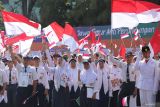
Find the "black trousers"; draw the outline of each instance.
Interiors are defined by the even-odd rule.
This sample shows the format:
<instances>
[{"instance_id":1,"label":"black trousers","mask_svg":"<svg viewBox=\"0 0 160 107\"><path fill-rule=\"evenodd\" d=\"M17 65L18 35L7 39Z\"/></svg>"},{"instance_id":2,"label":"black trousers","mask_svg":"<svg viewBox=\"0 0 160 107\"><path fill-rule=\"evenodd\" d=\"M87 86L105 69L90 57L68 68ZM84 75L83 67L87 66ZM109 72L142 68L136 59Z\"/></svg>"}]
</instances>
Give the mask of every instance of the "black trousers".
<instances>
[{"instance_id":1,"label":"black trousers","mask_svg":"<svg viewBox=\"0 0 160 107\"><path fill-rule=\"evenodd\" d=\"M156 96L156 107L160 107L160 90L159 90Z\"/></svg>"},{"instance_id":2,"label":"black trousers","mask_svg":"<svg viewBox=\"0 0 160 107\"><path fill-rule=\"evenodd\" d=\"M140 93L138 88L137 91L137 106L140 107L141 107L140 97Z\"/></svg>"},{"instance_id":3,"label":"black trousers","mask_svg":"<svg viewBox=\"0 0 160 107\"><path fill-rule=\"evenodd\" d=\"M104 92L104 87L102 82L102 88L101 86L100 93L99 94L100 98L98 102L98 107L108 107L109 103L109 92L105 93Z\"/></svg>"},{"instance_id":4,"label":"black trousers","mask_svg":"<svg viewBox=\"0 0 160 107\"><path fill-rule=\"evenodd\" d=\"M33 107L34 105L34 103L32 103L36 100L33 100L32 93L33 90L31 85L27 87L18 87L17 92L17 107ZM28 98L31 97L30 99L29 98L26 102L27 97Z\"/></svg>"},{"instance_id":5,"label":"black trousers","mask_svg":"<svg viewBox=\"0 0 160 107\"><path fill-rule=\"evenodd\" d=\"M80 88L77 89L75 93L74 88L75 87L72 87L70 93L70 107L79 107L80 105L80 103L78 99L80 98Z\"/></svg>"},{"instance_id":6,"label":"black trousers","mask_svg":"<svg viewBox=\"0 0 160 107\"><path fill-rule=\"evenodd\" d=\"M45 90L45 86L44 88L43 84L38 84L37 87L37 93L38 91L37 96L36 94L34 101L35 99L34 104L35 106L33 107L48 107L47 104L46 100L46 96L44 94Z\"/></svg>"},{"instance_id":7,"label":"black trousers","mask_svg":"<svg viewBox=\"0 0 160 107\"><path fill-rule=\"evenodd\" d=\"M7 107L16 107L16 100L17 88L17 84L11 84L7 86L7 96L8 100Z\"/></svg>"},{"instance_id":8,"label":"black trousers","mask_svg":"<svg viewBox=\"0 0 160 107\"><path fill-rule=\"evenodd\" d=\"M60 86L60 88L57 93L56 89L55 91L54 89L53 95L56 95L54 96L55 98L53 102L53 107L69 107L69 88L68 87L64 87Z\"/></svg>"},{"instance_id":9,"label":"black trousers","mask_svg":"<svg viewBox=\"0 0 160 107\"><path fill-rule=\"evenodd\" d=\"M122 99L125 97L128 97L132 95L135 89L135 82L131 82L127 83L123 83L121 87L121 90L120 90L118 98L120 99L118 99L120 107L123 107L122 103ZM127 98L127 102L129 106L129 98Z\"/></svg>"},{"instance_id":10,"label":"black trousers","mask_svg":"<svg viewBox=\"0 0 160 107\"><path fill-rule=\"evenodd\" d=\"M1 103L0 101L0 107L6 107L7 105L3 99Z\"/></svg>"},{"instance_id":11,"label":"black trousers","mask_svg":"<svg viewBox=\"0 0 160 107\"><path fill-rule=\"evenodd\" d=\"M49 84L50 89L48 90L49 98L49 102L48 107L49 107L53 106L53 102L54 98L53 99L54 95L53 97L53 92L55 89L54 85L54 81L52 79L51 81L50 79Z\"/></svg>"},{"instance_id":12,"label":"black trousers","mask_svg":"<svg viewBox=\"0 0 160 107\"><path fill-rule=\"evenodd\" d=\"M118 105L118 96L119 90L115 91L113 91L112 95L113 93L113 96L110 101L110 107L118 107L119 103Z\"/></svg>"}]
</instances>

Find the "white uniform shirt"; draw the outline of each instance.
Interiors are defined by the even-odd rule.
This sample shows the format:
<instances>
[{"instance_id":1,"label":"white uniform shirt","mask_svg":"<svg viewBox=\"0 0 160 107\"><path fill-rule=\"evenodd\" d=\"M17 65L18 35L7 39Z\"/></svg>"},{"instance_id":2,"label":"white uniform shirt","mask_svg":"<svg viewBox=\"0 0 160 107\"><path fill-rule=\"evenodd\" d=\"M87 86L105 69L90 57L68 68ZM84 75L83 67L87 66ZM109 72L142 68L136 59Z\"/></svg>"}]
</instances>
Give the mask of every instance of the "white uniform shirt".
<instances>
[{"instance_id":1,"label":"white uniform shirt","mask_svg":"<svg viewBox=\"0 0 160 107\"><path fill-rule=\"evenodd\" d=\"M76 69L69 68L69 73L70 71L69 75L70 73L70 90L73 85L74 88L75 93L76 92L79 85L78 77L79 69L75 68Z\"/></svg>"},{"instance_id":2,"label":"white uniform shirt","mask_svg":"<svg viewBox=\"0 0 160 107\"><path fill-rule=\"evenodd\" d=\"M159 75L159 71L158 64L155 60L150 58L148 62L146 64L145 60L138 61L136 62L136 66L135 66L138 71L139 69L140 75L139 81L138 85L139 83L139 88L145 90L156 92L158 91L158 87Z\"/></svg>"},{"instance_id":3,"label":"white uniform shirt","mask_svg":"<svg viewBox=\"0 0 160 107\"><path fill-rule=\"evenodd\" d=\"M6 72L2 70L0 70L0 86L3 86L3 84L9 82L6 80L8 80Z\"/></svg>"},{"instance_id":4,"label":"white uniform shirt","mask_svg":"<svg viewBox=\"0 0 160 107\"><path fill-rule=\"evenodd\" d=\"M110 96L112 93L112 89L111 84L110 77L109 73L110 75L111 70L110 66L107 64L105 64L103 69L100 69L99 67L99 63L97 66L97 78L98 76L95 88L95 91L100 91L101 87L102 87L102 83L103 83L104 91L105 95L108 91Z\"/></svg>"},{"instance_id":5,"label":"white uniform shirt","mask_svg":"<svg viewBox=\"0 0 160 107\"><path fill-rule=\"evenodd\" d=\"M84 69L83 63L78 63L77 61L77 65L76 63L78 69L81 71Z\"/></svg>"},{"instance_id":6,"label":"white uniform shirt","mask_svg":"<svg viewBox=\"0 0 160 107\"><path fill-rule=\"evenodd\" d=\"M5 64L1 61L0 62L0 69L4 69L5 68Z\"/></svg>"},{"instance_id":7,"label":"white uniform shirt","mask_svg":"<svg viewBox=\"0 0 160 107\"><path fill-rule=\"evenodd\" d=\"M122 74L121 76L122 70L120 68L112 66L110 74L110 77L112 88L113 91L120 90L121 83L120 82L122 79Z\"/></svg>"},{"instance_id":8,"label":"white uniform shirt","mask_svg":"<svg viewBox=\"0 0 160 107\"><path fill-rule=\"evenodd\" d=\"M39 67L35 67L37 68L36 72L37 72L38 79L38 83L43 84L43 86L46 88L44 89L49 89L49 85L48 80L47 73L44 68L45 67L40 66Z\"/></svg>"},{"instance_id":9,"label":"white uniform shirt","mask_svg":"<svg viewBox=\"0 0 160 107\"><path fill-rule=\"evenodd\" d=\"M16 67L19 72L18 73L18 86L22 87L20 85L22 81L21 79L24 79L26 83L26 80L28 85L33 85L33 81L36 80L38 80L38 78L35 67L28 66L27 69L26 67L27 72L25 72L25 68L23 64L17 64ZM23 75L25 78L25 79L22 77ZM25 85L24 87L26 87Z\"/></svg>"},{"instance_id":10,"label":"white uniform shirt","mask_svg":"<svg viewBox=\"0 0 160 107\"><path fill-rule=\"evenodd\" d=\"M83 70L80 75L80 79L82 83L86 85L86 87L94 87L94 85L97 79L97 74L90 68L87 70L83 69Z\"/></svg>"},{"instance_id":11,"label":"white uniform shirt","mask_svg":"<svg viewBox=\"0 0 160 107\"><path fill-rule=\"evenodd\" d=\"M114 62L112 63L116 63L116 65L118 65L118 68L119 66L122 70L122 82L127 82L127 64L128 63L117 60L114 59L113 56L108 57L110 58L110 61ZM129 79L131 82L135 82L136 80L137 71L136 73L137 70L135 68L135 64L133 63L132 62L129 66Z\"/></svg>"},{"instance_id":12,"label":"white uniform shirt","mask_svg":"<svg viewBox=\"0 0 160 107\"><path fill-rule=\"evenodd\" d=\"M6 74L7 72L8 82L9 85L9 77L10 79L9 75L10 77L10 71L11 73L11 84L17 84L18 82L18 72L16 68L14 66L11 71L9 70L8 65L5 69Z\"/></svg>"}]
</instances>

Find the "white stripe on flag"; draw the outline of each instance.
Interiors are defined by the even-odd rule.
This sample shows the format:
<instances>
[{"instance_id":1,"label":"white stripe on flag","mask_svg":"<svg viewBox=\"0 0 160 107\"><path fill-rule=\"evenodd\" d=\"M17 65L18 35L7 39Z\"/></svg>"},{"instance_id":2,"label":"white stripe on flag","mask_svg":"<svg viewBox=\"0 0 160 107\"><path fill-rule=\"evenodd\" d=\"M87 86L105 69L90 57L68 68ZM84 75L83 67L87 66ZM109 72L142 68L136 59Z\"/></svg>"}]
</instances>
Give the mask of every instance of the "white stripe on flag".
<instances>
[{"instance_id":1,"label":"white stripe on flag","mask_svg":"<svg viewBox=\"0 0 160 107\"><path fill-rule=\"evenodd\" d=\"M27 36L37 36L41 34L41 31L25 23L21 22L4 22L5 27L6 31L6 34L9 35L19 35L25 32Z\"/></svg>"}]
</instances>

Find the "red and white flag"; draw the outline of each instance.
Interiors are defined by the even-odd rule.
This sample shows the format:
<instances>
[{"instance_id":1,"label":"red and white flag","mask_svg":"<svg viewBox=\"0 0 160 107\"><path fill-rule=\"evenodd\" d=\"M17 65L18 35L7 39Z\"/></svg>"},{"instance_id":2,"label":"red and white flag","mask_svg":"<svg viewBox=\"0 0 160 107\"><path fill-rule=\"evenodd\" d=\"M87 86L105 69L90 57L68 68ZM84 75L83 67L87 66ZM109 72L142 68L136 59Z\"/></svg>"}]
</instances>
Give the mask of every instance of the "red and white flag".
<instances>
[{"instance_id":1,"label":"red and white flag","mask_svg":"<svg viewBox=\"0 0 160 107\"><path fill-rule=\"evenodd\" d=\"M9 38L9 36L5 41L6 46L7 45L11 45L20 41L24 41L29 39L33 39L35 37L33 36L27 36L24 32L23 34Z\"/></svg>"},{"instance_id":2,"label":"red and white flag","mask_svg":"<svg viewBox=\"0 0 160 107\"><path fill-rule=\"evenodd\" d=\"M151 50L151 55L158 54L160 51L160 23L159 23L151 39L149 43L149 46Z\"/></svg>"},{"instance_id":3,"label":"red and white flag","mask_svg":"<svg viewBox=\"0 0 160 107\"><path fill-rule=\"evenodd\" d=\"M137 41L138 40L140 36L139 31L138 29L135 29L134 33L133 31L134 36L134 40Z\"/></svg>"},{"instance_id":4,"label":"red and white flag","mask_svg":"<svg viewBox=\"0 0 160 107\"><path fill-rule=\"evenodd\" d=\"M120 56L124 59L125 59L126 49L123 45L121 45L119 53L119 57Z\"/></svg>"},{"instance_id":5,"label":"red and white flag","mask_svg":"<svg viewBox=\"0 0 160 107\"><path fill-rule=\"evenodd\" d=\"M26 33L28 37L29 36L37 36L41 34L41 25L38 23L36 23L32 21L20 14L15 13L11 12L4 11L0 12L2 13L3 21L5 26L6 34L9 35L19 35L23 33Z\"/></svg>"},{"instance_id":6,"label":"red and white flag","mask_svg":"<svg viewBox=\"0 0 160 107\"><path fill-rule=\"evenodd\" d=\"M62 36L64 31L63 27L62 27L56 22L54 22L45 28L43 28L43 29L45 36L47 39L49 43L49 47L50 49L57 45L57 43L58 43L62 40Z\"/></svg>"},{"instance_id":7,"label":"red and white flag","mask_svg":"<svg viewBox=\"0 0 160 107\"><path fill-rule=\"evenodd\" d=\"M135 27L140 23L147 23L156 22L160 21L160 5L155 4L150 2L148 2L141 0L113 0L112 5L112 14L111 12L112 18L112 29L124 27L127 27L131 29Z\"/></svg>"},{"instance_id":8,"label":"red and white flag","mask_svg":"<svg viewBox=\"0 0 160 107\"><path fill-rule=\"evenodd\" d=\"M2 53L6 50L5 47L3 36L5 36L0 33L0 53Z\"/></svg>"},{"instance_id":9,"label":"red and white flag","mask_svg":"<svg viewBox=\"0 0 160 107\"><path fill-rule=\"evenodd\" d=\"M82 39L78 41L79 45L79 49L83 49L84 46L88 44L88 40L90 37L89 33L88 35L83 38Z\"/></svg>"},{"instance_id":10,"label":"red and white flag","mask_svg":"<svg viewBox=\"0 0 160 107\"><path fill-rule=\"evenodd\" d=\"M136 42L139 38L139 36L137 35L136 36L135 34L134 39Z\"/></svg>"},{"instance_id":11,"label":"red and white flag","mask_svg":"<svg viewBox=\"0 0 160 107\"><path fill-rule=\"evenodd\" d=\"M31 48L32 43L34 39L34 36L27 36L24 32L23 34L10 38L8 37L6 41L5 42L6 45L12 45L13 51L22 55L22 56L26 56L30 50Z\"/></svg>"},{"instance_id":12,"label":"red and white flag","mask_svg":"<svg viewBox=\"0 0 160 107\"><path fill-rule=\"evenodd\" d=\"M65 26L63 35L62 40L62 42L63 44L68 46L71 52L73 52L77 49L78 49L79 46L78 41L78 37L75 30L71 25L67 23Z\"/></svg>"},{"instance_id":13,"label":"red and white flag","mask_svg":"<svg viewBox=\"0 0 160 107\"><path fill-rule=\"evenodd\" d=\"M14 48L13 47L14 51L16 51L23 56L26 56L30 50L33 42L33 38L29 39L28 39L21 41L20 41L12 45Z\"/></svg>"},{"instance_id":14,"label":"red and white flag","mask_svg":"<svg viewBox=\"0 0 160 107\"><path fill-rule=\"evenodd\" d=\"M103 49L101 46L99 49L99 53L103 55L103 56L107 56L107 54Z\"/></svg>"},{"instance_id":15,"label":"red and white flag","mask_svg":"<svg viewBox=\"0 0 160 107\"><path fill-rule=\"evenodd\" d=\"M91 45L96 45L96 35L92 30L89 34L91 39Z\"/></svg>"},{"instance_id":16,"label":"red and white flag","mask_svg":"<svg viewBox=\"0 0 160 107\"><path fill-rule=\"evenodd\" d=\"M122 34L120 35L121 39L124 39L129 37L129 34Z\"/></svg>"}]
</instances>

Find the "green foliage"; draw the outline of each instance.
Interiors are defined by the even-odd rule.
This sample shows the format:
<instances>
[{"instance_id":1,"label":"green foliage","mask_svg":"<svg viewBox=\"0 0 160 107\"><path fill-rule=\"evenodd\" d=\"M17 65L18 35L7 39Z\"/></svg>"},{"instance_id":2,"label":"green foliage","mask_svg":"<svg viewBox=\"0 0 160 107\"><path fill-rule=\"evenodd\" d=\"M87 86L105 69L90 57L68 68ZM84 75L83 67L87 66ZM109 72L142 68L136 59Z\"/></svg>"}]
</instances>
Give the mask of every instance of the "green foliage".
<instances>
[{"instance_id":1,"label":"green foliage","mask_svg":"<svg viewBox=\"0 0 160 107\"><path fill-rule=\"evenodd\" d=\"M4 30L3 21L1 14L0 15L0 30ZM2 2L0 0L0 11L4 9Z\"/></svg>"},{"instance_id":2,"label":"green foliage","mask_svg":"<svg viewBox=\"0 0 160 107\"><path fill-rule=\"evenodd\" d=\"M41 4L41 13L40 11L41 19L41 23L45 26L49 24L54 21L56 21L62 25L64 25L65 22L69 22L74 26L88 26L99 25L103 25L110 24L110 18L111 16L110 11L111 11L110 7L111 1L109 0L71 0L43 0Z\"/></svg>"}]
</instances>

